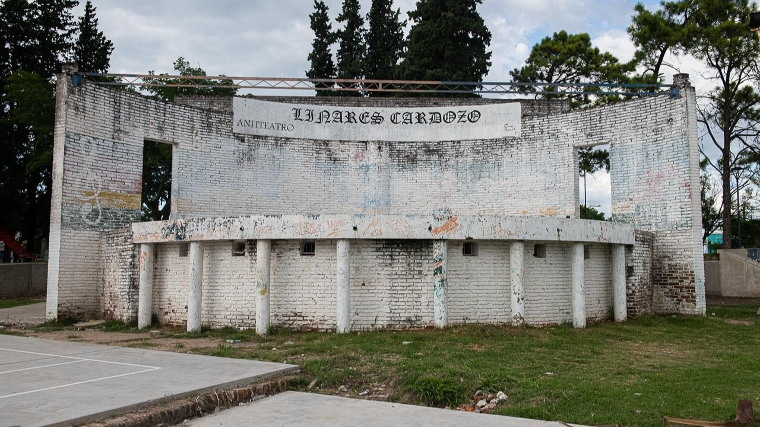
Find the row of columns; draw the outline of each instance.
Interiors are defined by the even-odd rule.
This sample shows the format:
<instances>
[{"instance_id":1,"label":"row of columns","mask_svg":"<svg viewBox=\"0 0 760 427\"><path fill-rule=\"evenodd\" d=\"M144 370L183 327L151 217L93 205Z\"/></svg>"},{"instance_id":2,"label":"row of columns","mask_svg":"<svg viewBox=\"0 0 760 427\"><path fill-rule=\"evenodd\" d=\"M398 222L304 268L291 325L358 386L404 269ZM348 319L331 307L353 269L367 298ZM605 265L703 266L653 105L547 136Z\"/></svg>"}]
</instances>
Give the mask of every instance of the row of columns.
<instances>
[{"instance_id":1,"label":"row of columns","mask_svg":"<svg viewBox=\"0 0 760 427\"><path fill-rule=\"evenodd\" d=\"M257 240L257 251L255 277L256 301L256 332L260 335L268 334L270 326L270 312L271 240ZM350 333L350 240L337 240L336 301L336 329L338 333ZM191 242L189 250L190 265L188 281L187 332L197 332L201 331L202 287L204 248L200 242ZM434 325L442 328L448 325L447 240L435 240L433 245L434 315ZM511 324L517 326L525 325L524 289L524 257L525 249L523 241L511 241L510 246L510 292ZM584 243L571 243L570 259L571 264L572 314L573 327L580 328L586 327ZM154 244L141 244L139 260L139 287L138 328L150 327L152 312L152 293ZM614 321L623 321L627 318L625 267L625 250L623 245L616 244L611 247Z\"/></svg>"}]
</instances>

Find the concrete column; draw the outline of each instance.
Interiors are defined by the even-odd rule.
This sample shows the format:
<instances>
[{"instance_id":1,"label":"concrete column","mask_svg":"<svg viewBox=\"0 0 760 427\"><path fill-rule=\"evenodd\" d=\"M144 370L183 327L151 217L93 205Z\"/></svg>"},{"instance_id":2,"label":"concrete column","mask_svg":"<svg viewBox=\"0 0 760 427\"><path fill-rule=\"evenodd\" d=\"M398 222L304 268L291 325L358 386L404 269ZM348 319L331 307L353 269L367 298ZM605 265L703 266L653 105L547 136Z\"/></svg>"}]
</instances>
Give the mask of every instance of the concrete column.
<instances>
[{"instance_id":1,"label":"concrete column","mask_svg":"<svg viewBox=\"0 0 760 427\"><path fill-rule=\"evenodd\" d=\"M189 270L188 293L187 332L200 332L201 328L202 294L203 268L204 249L202 243L198 242L191 242L189 246L190 272Z\"/></svg>"},{"instance_id":2,"label":"concrete column","mask_svg":"<svg viewBox=\"0 0 760 427\"><path fill-rule=\"evenodd\" d=\"M434 269L433 273L434 281L434 322L436 327L442 328L447 325L447 311L448 307L447 296L447 278L446 274L447 262L447 241L443 240L434 240L433 247L433 253Z\"/></svg>"},{"instance_id":3,"label":"concrete column","mask_svg":"<svg viewBox=\"0 0 760 427\"><path fill-rule=\"evenodd\" d=\"M525 323L523 278L524 264L524 243L520 241L514 241L510 243L510 282L511 304L511 324L514 326L521 326Z\"/></svg>"},{"instance_id":4,"label":"concrete column","mask_svg":"<svg viewBox=\"0 0 760 427\"><path fill-rule=\"evenodd\" d=\"M144 243L140 245L139 262L139 291L138 314L138 328L142 329L151 325L152 311L153 267L154 253L154 245Z\"/></svg>"},{"instance_id":5,"label":"concrete column","mask_svg":"<svg viewBox=\"0 0 760 427\"><path fill-rule=\"evenodd\" d=\"M584 270L584 245L581 243L571 243L571 269L572 291L573 326L576 328L584 328L586 325L586 310L584 286L585 277Z\"/></svg>"},{"instance_id":6,"label":"concrete column","mask_svg":"<svg viewBox=\"0 0 760 427\"><path fill-rule=\"evenodd\" d=\"M615 321L625 321L627 317L626 288L625 259L625 246L617 244L612 246L612 273L614 317Z\"/></svg>"},{"instance_id":7,"label":"concrete column","mask_svg":"<svg viewBox=\"0 0 760 427\"><path fill-rule=\"evenodd\" d=\"M256 267L255 275L256 287L256 333L259 335L267 335L270 325L270 285L271 245L271 240L257 240Z\"/></svg>"},{"instance_id":8,"label":"concrete column","mask_svg":"<svg viewBox=\"0 0 760 427\"><path fill-rule=\"evenodd\" d=\"M336 284L337 288L336 321L338 333L350 333L350 241L346 240L337 240L337 277Z\"/></svg>"}]
</instances>

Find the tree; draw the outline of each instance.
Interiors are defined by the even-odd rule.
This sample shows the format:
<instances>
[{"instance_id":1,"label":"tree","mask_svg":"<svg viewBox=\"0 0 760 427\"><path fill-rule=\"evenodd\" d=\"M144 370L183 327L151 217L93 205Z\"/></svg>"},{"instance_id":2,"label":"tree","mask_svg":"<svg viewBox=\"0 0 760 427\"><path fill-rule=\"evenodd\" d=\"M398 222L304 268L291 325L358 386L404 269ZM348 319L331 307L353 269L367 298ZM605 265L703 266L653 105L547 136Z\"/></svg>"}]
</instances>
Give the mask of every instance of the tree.
<instances>
[{"instance_id":1,"label":"tree","mask_svg":"<svg viewBox=\"0 0 760 427\"><path fill-rule=\"evenodd\" d=\"M707 237L714 233L721 224L722 212L723 206L718 203L718 199L719 189L713 183L706 169L708 163L705 158L700 164L701 173L700 176L700 188L703 237L702 242L706 241Z\"/></svg>"},{"instance_id":2,"label":"tree","mask_svg":"<svg viewBox=\"0 0 760 427\"><path fill-rule=\"evenodd\" d=\"M110 62L110 56L113 50L113 45L111 41L107 39L101 31L98 31L98 20L95 15L96 9L89 0L85 3L85 11L78 24L78 31L79 35L74 47L74 60L78 65L80 71L87 72L95 72L102 73L107 72Z\"/></svg>"},{"instance_id":3,"label":"tree","mask_svg":"<svg viewBox=\"0 0 760 427\"><path fill-rule=\"evenodd\" d=\"M0 4L0 154L0 204L3 208L0 218L0 227L5 228L14 235L19 233L28 250L35 253L37 246L37 235L46 234L49 226L51 175L52 139L54 120L54 87L52 83L55 73L59 71L61 62L72 57L72 37L76 30L71 11L79 2L72 0L42 0L31 2L24 0L7 0Z\"/></svg>"},{"instance_id":4,"label":"tree","mask_svg":"<svg viewBox=\"0 0 760 427\"><path fill-rule=\"evenodd\" d=\"M160 86L150 86L145 89L153 94L158 98L167 101L173 101L176 96L225 96L229 97L234 96L237 92L237 88L217 86L230 86L234 83L228 79L198 79L182 78L168 79L146 78L144 83L156 84ZM200 67L191 67L189 61L180 56L173 64L174 69L177 75L182 76L207 76L206 72ZM193 85L196 87L187 87L165 86L166 85ZM155 73L152 69L148 74L155 75ZM168 74L160 74L165 77Z\"/></svg>"},{"instance_id":5,"label":"tree","mask_svg":"<svg viewBox=\"0 0 760 427\"><path fill-rule=\"evenodd\" d=\"M618 59L608 52L602 52L597 48L592 46L590 37L587 33L575 34L569 34L564 31L556 32L552 37L546 37L533 47L525 65L510 72L514 82L535 83L556 83L570 86L579 83L601 83L624 82L628 79L626 73L632 70L633 66L628 64L621 64ZM545 97L566 97L566 95L558 94L555 86L523 86L522 90L534 91ZM589 95L571 95L570 100L572 106L579 106L591 102ZM583 87L583 91L598 91L596 87Z\"/></svg>"},{"instance_id":6,"label":"tree","mask_svg":"<svg viewBox=\"0 0 760 427\"><path fill-rule=\"evenodd\" d=\"M366 55L364 69L366 79L375 79L386 80L395 78L404 45L404 36L403 29L405 22L399 21L400 9L393 10L393 0L373 0L370 11L367 16L369 29L366 35ZM389 94L382 92L371 92L370 96L381 96Z\"/></svg>"},{"instance_id":7,"label":"tree","mask_svg":"<svg viewBox=\"0 0 760 427\"><path fill-rule=\"evenodd\" d=\"M588 207L583 204L580 208L580 218L583 219L606 221L604 213L597 210L593 207Z\"/></svg>"},{"instance_id":8,"label":"tree","mask_svg":"<svg viewBox=\"0 0 760 427\"><path fill-rule=\"evenodd\" d=\"M171 202L171 190L172 148L171 144L145 141L143 152L143 163L141 207L141 216L143 221L152 221L165 220L169 218Z\"/></svg>"},{"instance_id":9,"label":"tree","mask_svg":"<svg viewBox=\"0 0 760 427\"><path fill-rule=\"evenodd\" d=\"M491 41L491 34L477 10L477 5L481 4L483 0L418 0L415 10L408 12L409 17L413 24L407 40L407 50L399 70L400 78L409 80L456 81L480 82L488 71L492 54L487 49Z\"/></svg>"},{"instance_id":10,"label":"tree","mask_svg":"<svg viewBox=\"0 0 760 427\"><path fill-rule=\"evenodd\" d=\"M603 169L609 172L610 168L609 153L607 150L595 150L590 147L586 147L578 149L579 159L579 175L583 177L584 189L584 199L583 208L586 208L586 178L587 174L592 174Z\"/></svg>"},{"instance_id":11,"label":"tree","mask_svg":"<svg viewBox=\"0 0 760 427\"><path fill-rule=\"evenodd\" d=\"M329 9L323 1L319 0L315 0L314 5L314 12L309 15L310 19L310 26L314 34L314 39L312 43L312 50L308 57L310 64L310 68L306 73L307 77L314 79L325 79L334 78L336 72L335 67L330 50L330 46L335 42L335 34L332 30L332 26L330 22L328 13ZM330 88L333 85L329 83L319 82L315 84L315 88L320 89ZM331 94L331 91L325 90L317 90L317 96L325 96Z\"/></svg>"},{"instance_id":12,"label":"tree","mask_svg":"<svg viewBox=\"0 0 760 427\"><path fill-rule=\"evenodd\" d=\"M364 62L366 49L365 44L365 38L364 21L360 14L360 6L358 0L344 0L341 14L337 17L337 22L344 23L344 28L337 32L339 47L337 53L337 78L342 79L360 79L363 75ZM362 92L339 92L339 94L347 94L357 96L361 96Z\"/></svg>"},{"instance_id":13,"label":"tree","mask_svg":"<svg viewBox=\"0 0 760 427\"><path fill-rule=\"evenodd\" d=\"M641 80L646 83L656 83L661 80L661 65L670 65L665 63L666 54L670 51L683 51L683 41L689 37L687 24L690 24L691 9L688 2L679 1L675 2L663 2L661 9L654 12L648 11L641 2L634 7L635 13L628 31L636 47L636 51L634 55L634 62L645 68Z\"/></svg>"}]
</instances>

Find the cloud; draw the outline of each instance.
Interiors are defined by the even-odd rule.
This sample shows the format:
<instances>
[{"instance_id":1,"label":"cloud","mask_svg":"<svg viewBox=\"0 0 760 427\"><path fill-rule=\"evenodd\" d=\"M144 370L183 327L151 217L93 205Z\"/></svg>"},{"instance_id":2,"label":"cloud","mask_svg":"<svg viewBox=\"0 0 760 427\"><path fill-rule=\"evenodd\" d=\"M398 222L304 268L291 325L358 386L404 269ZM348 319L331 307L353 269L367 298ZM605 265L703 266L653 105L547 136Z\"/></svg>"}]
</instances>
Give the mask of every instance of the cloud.
<instances>
[{"instance_id":1,"label":"cloud","mask_svg":"<svg viewBox=\"0 0 760 427\"><path fill-rule=\"evenodd\" d=\"M609 52L622 62L628 62L633 59L635 48L634 44L626 30L620 29L614 29L608 31L593 39L592 40L592 44L603 52Z\"/></svg>"}]
</instances>

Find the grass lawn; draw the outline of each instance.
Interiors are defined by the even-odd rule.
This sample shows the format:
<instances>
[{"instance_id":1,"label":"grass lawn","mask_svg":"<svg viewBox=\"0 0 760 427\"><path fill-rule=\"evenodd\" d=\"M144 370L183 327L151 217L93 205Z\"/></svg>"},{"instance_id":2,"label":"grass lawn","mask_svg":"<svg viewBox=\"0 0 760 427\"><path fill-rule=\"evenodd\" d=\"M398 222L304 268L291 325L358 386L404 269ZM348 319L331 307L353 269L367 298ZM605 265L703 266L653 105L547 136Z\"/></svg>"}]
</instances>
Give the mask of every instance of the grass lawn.
<instances>
[{"instance_id":1,"label":"grass lawn","mask_svg":"<svg viewBox=\"0 0 760 427\"><path fill-rule=\"evenodd\" d=\"M0 309L9 308L37 303L43 302L46 300L43 298L19 298L15 299L0 299Z\"/></svg>"},{"instance_id":2,"label":"grass lawn","mask_svg":"<svg viewBox=\"0 0 760 427\"><path fill-rule=\"evenodd\" d=\"M372 389L372 396L387 395L387 400L409 403L425 402L439 406L465 403L478 388L488 392L504 391L509 399L497 407L496 414L596 425L662 426L664 416L721 421L733 419L738 399L751 399L756 409L760 409L760 319L755 315L758 305L708 306L707 317L671 316L645 316L620 324L609 322L596 323L581 331L565 326L538 328L516 328L501 326L467 325L438 330L360 332L346 335L275 330L266 338L257 337L253 331L220 330L191 334L168 328L161 337L135 335L141 345L175 351L293 363L303 367L303 376L296 386L302 389L315 378L318 385L310 391L355 396L362 390ZM136 330L112 325L112 330L127 332ZM348 393L337 391L342 384L348 388ZM237 339L239 343L227 344L226 339Z\"/></svg>"}]
</instances>

